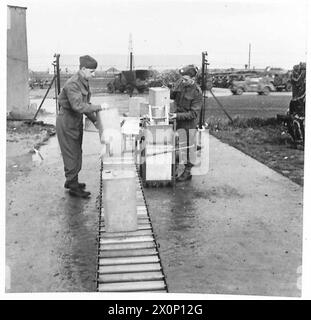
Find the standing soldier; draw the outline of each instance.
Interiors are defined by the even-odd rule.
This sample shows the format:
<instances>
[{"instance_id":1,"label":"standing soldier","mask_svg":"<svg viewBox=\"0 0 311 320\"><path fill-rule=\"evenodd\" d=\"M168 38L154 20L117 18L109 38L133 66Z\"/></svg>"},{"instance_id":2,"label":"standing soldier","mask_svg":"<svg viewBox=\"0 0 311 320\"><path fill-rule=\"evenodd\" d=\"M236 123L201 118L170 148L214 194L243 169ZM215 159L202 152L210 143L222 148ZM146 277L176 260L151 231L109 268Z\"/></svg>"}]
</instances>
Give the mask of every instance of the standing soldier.
<instances>
[{"instance_id":1,"label":"standing soldier","mask_svg":"<svg viewBox=\"0 0 311 320\"><path fill-rule=\"evenodd\" d=\"M200 112L203 104L203 98L201 89L195 80L198 73L198 68L194 65L189 65L179 70L182 77L175 85L175 86L171 91L171 99L175 100L176 113L172 113L170 114L172 118L176 118L177 127L179 138L179 143L180 147L187 147L186 152L183 153L185 167L184 172L175 181L183 181L190 180L192 176L191 173L191 168L193 167L193 163L196 144L195 142L196 132L196 128L198 124Z\"/></svg>"},{"instance_id":2,"label":"standing soldier","mask_svg":"<svg viewBox=\"0 0 311 320\"><path fill-rule=\"evenodd\" d=\"M293 114L297 113L301 115L305 116L305 110L306 88L306 64L301 62L300 64L293 67L293 71L291 76L292 92L292 98L291 100L289 110L290 108L290 113Z\"/></svg>"},{"instance_id":3,"label":"standing soldier","mask_svg":"<svg viewBox=\"0 0 311 320\"><path fill-rule=\"evenodd\" d=\"M60 110L56 122L56 131L63 159L66 180L64 186L65 188L69 189L69 195L86 198L90 196L90 192L85 191L86 183L79 183L78 179L78 175L81 169L82 163L82 148L83 126L83 113L96 125L96 112L101 110L101 106L89 103L91 95L88 80L95 76L95 70L97 67L97 61L88 55L80 57L80 70L66 82L59 96Z\"/></svg>"}]
</instances>

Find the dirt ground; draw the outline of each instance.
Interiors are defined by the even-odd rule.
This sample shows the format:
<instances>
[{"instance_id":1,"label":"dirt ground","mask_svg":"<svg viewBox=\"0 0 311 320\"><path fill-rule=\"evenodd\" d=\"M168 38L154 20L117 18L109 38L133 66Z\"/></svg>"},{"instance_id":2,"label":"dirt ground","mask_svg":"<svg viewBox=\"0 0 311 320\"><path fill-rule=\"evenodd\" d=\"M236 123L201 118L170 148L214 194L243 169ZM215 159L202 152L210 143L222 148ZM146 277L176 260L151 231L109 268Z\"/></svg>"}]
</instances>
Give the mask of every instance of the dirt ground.
<instances>
[{"instance_id":1,"label":"dirt ground","mask_svg":"<svg viewBox=\"0 0 311 320\"><path fill-rule=\"evenodd\" d=\"M17 177L26 173L30 170L29 166L29 162L36 161L36 157L40 162L40 147L48 141L50 137L56 135L55 126L36 121L32 126L22 121L7 121L6 154L6 181L8 182Z\"/></svg>"}]
</instances>

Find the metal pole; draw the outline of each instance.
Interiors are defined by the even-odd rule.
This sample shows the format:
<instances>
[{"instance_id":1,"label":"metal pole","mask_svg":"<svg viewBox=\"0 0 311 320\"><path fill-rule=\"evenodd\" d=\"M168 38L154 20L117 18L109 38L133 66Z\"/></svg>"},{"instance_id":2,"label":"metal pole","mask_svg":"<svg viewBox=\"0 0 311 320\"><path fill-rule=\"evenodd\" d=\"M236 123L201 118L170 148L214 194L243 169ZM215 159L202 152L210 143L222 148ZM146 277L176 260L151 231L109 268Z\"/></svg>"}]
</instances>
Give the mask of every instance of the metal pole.
<instances>
[{"instance_id":1,"label":"metal pole","mask_svg":"<svg viewBox=\"0 0 311 320\"><path fill-rule=\"evenodd\" d=\"M56 76L55 87L55 91L56 109L56 114L57 116L60 108L60 105L58 104L58 100L57 98L60 93L60 69L59 62L60 54L54 54L55 60L53 64L54 66L54 75Z\"/></svg>"},{"instance_id":2,"label":"metal pole","mask_svg":"<svg viewBox=\"0 0 311 320\"><path fill-rule=\"evenodd\" d=\"M203 94L205 90L205 56L206 52L202 52L202 80L201 87Z\"/></svg>"},{"instance_id":3,"label":"metal pole","mask_svg":"<svg viewBox=\"0 0 311 320\"><path fill-rule=\"evenodd\" d=\"M133 69L133 54L134 53L130 52L130 71L134 70Z\"/></svg>"},{"instance_id":4,"label":"metal pole","mask_svg":"<svg viewBox=\"0 0 311 320\"><path fill-rule=\"evenodd\" d=\"M56 64L57 80L57 92L59 96L60 93L60 69L59 62L60 54L55 54L56 60Z\"/></svg>"},{"instance_id":5,"label":"metal pole","mask_svg":"<svg viewBox=\"0 0 311 320\"><path fill-rule=\"evenodd\" d=\"M202 52L202 63L201 88L203 95L203 103L200 114L199 124L199 128L202 129L205 121L205 108L206 98L205 94L206 88L206 66L208 65L207 58L207 52L205 51L206 52Z\"/></svg>"},{"instance_id":6,"label":"metal pole","mask_svg":"<svg viewBox=\"0 0 311 320\"><path fill-rule=\"evenodd\" d=\"M57 96L58 98L57 88L57 84L55 80L54 85L55 100L56 104L56 117L58 114L59 109L58 105L58 101ZM56 69L56 65L57 64L53 63L54 69L54 76L55 78L57 73Z\"/></svg>"}]
</instances>

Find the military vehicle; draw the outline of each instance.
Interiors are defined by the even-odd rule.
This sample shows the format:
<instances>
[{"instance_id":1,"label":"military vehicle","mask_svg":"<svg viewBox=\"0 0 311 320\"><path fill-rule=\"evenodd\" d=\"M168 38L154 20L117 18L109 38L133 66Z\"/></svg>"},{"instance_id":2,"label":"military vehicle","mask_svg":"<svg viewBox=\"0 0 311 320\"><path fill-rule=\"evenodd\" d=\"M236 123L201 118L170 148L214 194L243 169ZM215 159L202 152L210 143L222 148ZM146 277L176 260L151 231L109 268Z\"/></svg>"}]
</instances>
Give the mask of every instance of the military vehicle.
<instances>
[{"instance_id":1,"label":"military vehicle","mask_svg":"<svg viewBox=\"0 0 311 320\"><path fill-rule=\"evenodd\" d=\"M276 91L281 91L286 90L284 91L290 92L292 89L291 79L292 71L289 71L282 68L275 68L267 67L264 72L264 75L269 76L273 78L273 84L276 89Z\"/></svg>"},{"instance_id":2,"label":"military vehicle","mask_svg":"<svg viewBox=\"0 0 311 320\"><path fill-rule=\"evenodd\" d=\"M242 92L256 92L261 95L269 95L271 91L276 91L276 90L273 84L273 78L267 76L263 77L253 76L247 76L249 77L245 77L245 80L239 81L232 81L232 84L230 88L231 92L235 95L240 95L244 93Z\"/></svg>"},{"instance_id":3,"label":"military vehicle","mask_svg":"<svg viewBox=\"0 0 311 320\"><path fill-rule=\"evenodd\" d=\"M256 70L234 70L236 71L215 72L209 73L212 77L213 86L215 87L222 88L231 88L233 80L234 81L244 81L246 77L254 76L258 77L262 75L260 71Z\"/></svg>"},{"instance_id":4,"label":"military vehicle","mask_svg":"<svg viewBox=\"0 0 311 320\"><path fill-rule=\"evenodd\" d=\"M156 74L151 70L139 69L141 70L125 71L121 71L121 73L117 74L114 79L107 84L108 91L111 93L119 92L123 93L125 92L129 93L133 93L135 88L139 93L143 93L146 89L147 91L151 85L156 87L154 75ZM162 84L158 83L159 87Z\"/></svg>"}]
</instances>

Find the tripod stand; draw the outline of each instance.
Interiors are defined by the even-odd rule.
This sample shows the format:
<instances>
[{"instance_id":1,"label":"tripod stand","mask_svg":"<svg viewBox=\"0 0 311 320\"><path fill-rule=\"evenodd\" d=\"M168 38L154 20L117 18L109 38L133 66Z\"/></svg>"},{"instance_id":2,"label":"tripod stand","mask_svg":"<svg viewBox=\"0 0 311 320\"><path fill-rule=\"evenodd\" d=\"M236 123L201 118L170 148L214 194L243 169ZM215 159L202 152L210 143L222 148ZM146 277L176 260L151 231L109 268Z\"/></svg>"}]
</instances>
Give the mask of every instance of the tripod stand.
<instances>
[{"instance_id":1,"label":"tripod stand","mask_svg":"<svg viewBox=\"0 0 311 320\"><path fill-rule=\"evenodd\" d=\"M206 97L205 93L208 89L212 96L215 100L217 104L222 110L228 118L232 124L233 120L229 114L221 103L217 98L214 93L213 94L212 88L207 88L207 83L206 79L207 75L207 67L209 64L207 58L207 52L205 51L206 52L202 52L202 65L201 84L201 88L203 95L203 103L200 114L199 125L199 130L203 130L206 126L205 121L205 113Z\"/></svg>"},{"instance_id":2,"label":"tripod stand","mask_svg":"<svg viewBox=\"0 0 311 320\"><path fill-rule=\"evenodd\" d=\"M33 125L34 122L46 98L54 82L55 86L55 90L56 110L56 116L58 113L59 109L57 97L60 92L60 76L59 59L60 55L59 54L55 54L54 57L55 59L52 64L54 67L54 75L51 81L43 98L33 118L30 123L30 125Z\"/></svg>"}]
</instances>

